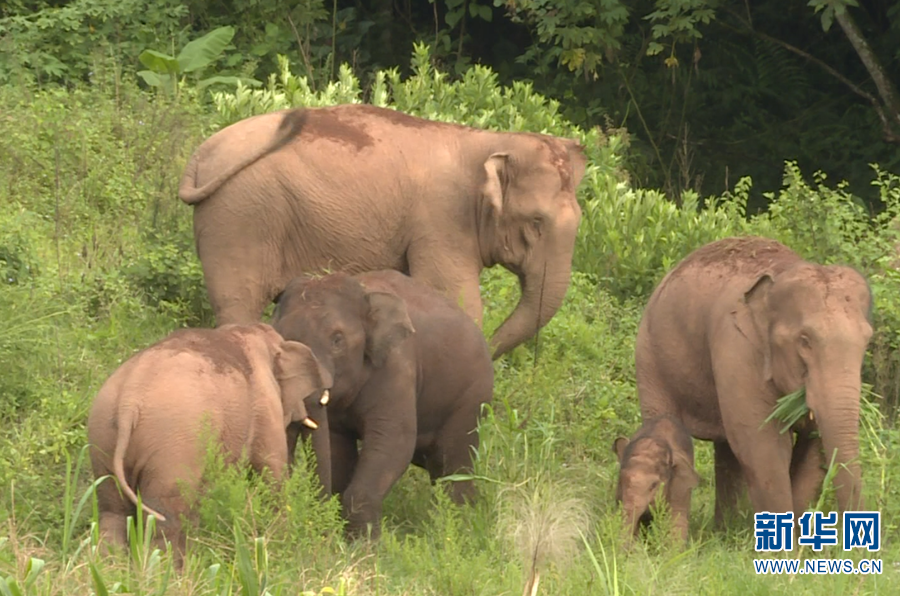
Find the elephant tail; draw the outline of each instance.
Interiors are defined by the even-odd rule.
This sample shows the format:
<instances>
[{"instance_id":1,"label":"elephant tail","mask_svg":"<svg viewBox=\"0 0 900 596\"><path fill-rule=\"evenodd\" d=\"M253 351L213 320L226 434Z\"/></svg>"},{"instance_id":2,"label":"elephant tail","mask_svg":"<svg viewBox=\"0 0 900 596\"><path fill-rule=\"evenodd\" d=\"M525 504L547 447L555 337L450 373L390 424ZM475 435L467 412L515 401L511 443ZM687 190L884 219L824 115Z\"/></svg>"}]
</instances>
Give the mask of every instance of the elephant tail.
<instances>
[{"instance_id":1,"label":"elephant tail","mask_svg":"<svg viewBox=\"0 0 900 596\"><path fill-rule=\"evenodd\" d=\"M197 169L201 160L201 148L196 151L192 157L180 182L178 194L185 203L192 204L198 203L212 194L223 184L239 172L263 157L279 149L300 134L308 116L308 111L302 108L286 111L271 143L254 152L249 153L231 167L223 170L214 178L199 188L195 186Z\"/></svg>"},{"instance_id":2,"label":"elephant tail","mask_svg":"<svg viewBox=\"0 0 900 596\"><path fill-rule=\"evenodd\" d=\"M133 429L137 421L134 410L128 409L120 419L118 435L113 457L113 470L116 477L122 490L135 505L138 506L138 498L135 492L129 485L126 479L124 469L124 459ZM160 521L166 521L165 516L153 509L142 503L142 508L147 514L155 516Z\"/></svg>"}]
</instances>

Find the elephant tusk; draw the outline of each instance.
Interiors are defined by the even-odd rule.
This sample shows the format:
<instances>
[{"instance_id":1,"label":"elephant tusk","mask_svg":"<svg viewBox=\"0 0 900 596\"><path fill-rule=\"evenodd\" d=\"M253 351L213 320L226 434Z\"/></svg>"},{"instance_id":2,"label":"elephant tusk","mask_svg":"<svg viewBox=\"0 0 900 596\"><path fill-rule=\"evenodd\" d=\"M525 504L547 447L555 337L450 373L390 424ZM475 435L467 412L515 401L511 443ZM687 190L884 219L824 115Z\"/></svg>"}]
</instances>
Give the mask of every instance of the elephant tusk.
<instances>
[{"instance_id":1,"label":"elephant tusk","mask_svg":"<svg viewBox=\"0 0 900 596\"><path fill-rule=\"evenodd\" d=\"M323 393L320 399L320 404L324 406L328 404L330 397L329 390L326 389Z\"/></svg>"},{"instance_id":2,"label":"elephant tusk","mask_svg":"<svg viewBox=\"0 0 900 596\"><path fill-rule=\"evenodd\" d=\"M302 420L304 425L314 430L318 428L318 427L317 423L308 417L307 417Z\"/></svg>"},{"instance_id":3,"label":"elephant tusk","mask_svg":"<svg viewBox=\"0 0 900 596\"><path fill-rule=\"evenodd\" d=\"M809 415L809 419L812 421L816 420L813 412L810 408Z\"/></svg>"}]
</instances>

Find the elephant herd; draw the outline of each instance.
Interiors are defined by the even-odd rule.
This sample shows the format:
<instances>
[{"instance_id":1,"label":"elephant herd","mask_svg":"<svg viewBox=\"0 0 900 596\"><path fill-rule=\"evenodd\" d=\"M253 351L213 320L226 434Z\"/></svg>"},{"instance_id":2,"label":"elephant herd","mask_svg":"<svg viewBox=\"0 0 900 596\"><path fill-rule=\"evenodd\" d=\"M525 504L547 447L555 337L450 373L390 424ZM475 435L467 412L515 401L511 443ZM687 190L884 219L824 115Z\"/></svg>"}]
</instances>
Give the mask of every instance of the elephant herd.
<instances>
[{"instance_id":1,"label":"elephant herd","mask_svg":"<svg viewBox=\"0 0 900 596\"><path fill-rule=\"evenodd\" d=\"M279 481L289 474L298 440L311 442L323 495L339 495L348 536L378 536L382 500L411 463L425 469L433 480L471 470L481 406L492 401L493 361L534 335L560 308L570 281L572 258L581 212L575 195L588 162L577 141L539 134L488 131L413 117L390 109L350 104L279 111L242 120L212 135L193 153L180 183L179 196L193 206L194 236L217 326L179 330L127 359L100 388L87 421L93 473L111 476L97 487L103 543L125 544L126 519L140 506L159 520L161 539L172 541L179 563L186 544L181 520L192 515L185 490L199 490L206 439L216 439L230 463L241 461ZM870 335L871 294L865 279L852 269L810 263L774 240L744 236L711 243L690 254L663 279L648 302L636 340L636 373L643 425L630 439L618 437L613 446L621 464L617 492L630 534L634 536L659 494L671 506L675 527L686 539L692 487L697 485L692 438L715 443L716 520L734 507L743 480L756 512L805 509L824 479L823 461L836 449L838 500L842 510L861 506L858 431L861 364ZM521 301L487 342L483 333L479 273L499 263L520 281ZM778 398L804 386L810 414L788 433L766 420ZM476 498L471 479L447 484L456 504ZM275 301L271 323L261 322L264 309Z\"/></svg>"}]
</instances>

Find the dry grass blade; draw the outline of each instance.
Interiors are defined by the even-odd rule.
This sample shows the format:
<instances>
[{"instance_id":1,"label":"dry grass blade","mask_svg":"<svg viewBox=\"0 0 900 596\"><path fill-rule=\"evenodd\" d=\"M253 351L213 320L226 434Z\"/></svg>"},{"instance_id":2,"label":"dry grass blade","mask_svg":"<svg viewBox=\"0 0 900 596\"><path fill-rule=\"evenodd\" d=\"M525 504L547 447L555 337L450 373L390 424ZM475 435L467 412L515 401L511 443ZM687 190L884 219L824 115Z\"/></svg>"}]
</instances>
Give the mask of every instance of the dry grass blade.
<instances>
[{"instance_id":1,"label":"dry grass blade","mask_svg":"<svg viewBox=\"0 0 900 596\"><path fill-rule=\"evenodd\" d=\"M500 517L501 528L515 546L522 558L527 575L523 596L537 596L541 570L551 564L559 568L575 559L580 542L580 531L589 525L590 519L585 501L574 494L572 487L560 481L537 479L524 485L502 491L503 513Z\"/></svg>"}]
</instances>

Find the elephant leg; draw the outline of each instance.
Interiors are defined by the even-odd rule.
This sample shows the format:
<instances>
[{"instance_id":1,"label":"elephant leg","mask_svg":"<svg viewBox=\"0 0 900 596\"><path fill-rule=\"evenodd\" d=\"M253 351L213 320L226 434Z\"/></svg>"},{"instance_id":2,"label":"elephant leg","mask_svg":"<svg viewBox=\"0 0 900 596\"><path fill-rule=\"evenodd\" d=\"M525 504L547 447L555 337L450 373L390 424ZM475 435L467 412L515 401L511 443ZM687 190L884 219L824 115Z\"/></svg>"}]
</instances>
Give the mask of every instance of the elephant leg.
<instances>
[{"instance_id":1,"label":"elephant leg","mask_svg":"<svg viewBox=\"0 0 900 596\"><path fill-rule=\"evenodd\" d=\"M479 438L477 430L480 402L469 407L458 409L450 418L439 433L428 459L428 470L432 480L453 474L467 474L473 471L473 457L479 445ZM476 491L474 483L471 479L449 482L447 488L452 501L458 504L475 501Z\"/></svg>"},{"instance_id":2,"label":"elephant leg","mask_svg":"<svg viewBox=\"0 0 900 596\"><path fill-rule=\"evenodd\" d=\"M205 283L211 305L215 314L217 326L231 323L242 324L252 324L260 321L263 311L280 290L275 288L273 282L279 268L265 252L266 242L249 239L239 240L229 235L203 234L195 225L198 253L202 265Z\"/></svg>"},{"instance_id":3,"label":"elephant leg","mask_svg":"<svg viewBox=\"0 0 900 596\"><path fill-rule=\"evenodd\" d=\"M392 410L393 416L387 416L380 412L378 418L367 419L362 440L362 449L353 477L342 496L341 502L348 522L347 533L350 537L363 536L371 524L371 537L376 540L380 535L380 519L383 499L411 463L416 443L416 421L414 407Z\"/></svg>"},{"instance_id":4,"label":"elephant leg","mask_svg":"<svg viewBox=\"0 0 900 596\"><path fill-rule=\"evenodd\" d=\"M135 515L135 507L127 499L120 495L115 479L111 477L104 480L96 489L99 513L99 533L103 551L109 553L111 546L123 547L127 545L127 517Z\"/></svg>"},{"instance_id":5,"label":"elephant leg","mask_svg":"<svg viewBox=\"0 0 900 596\"><path fill-rule=\"evenodd\" d=\"M276 485L280 485L285 477L288 464L288 447L284 436L278 428L269 428L259 433L251 451L249 461L252 468L259 474L264 474L267 469L272 479Z\"/></svg>"},{"instance_id":6,"label":"elephant leg","mask_svg":"<svg viewBox=\"0 0 900 596\"><path fill-rule=\"evenodd\" d=\"M778 423L763 423L772 410L766 399L765 386L760 387L758 370L752 366L736 366L739 356L728 350L716 350L713 345L713 354L728 354L727 358L713 361L713 371L723 425L727 442L738 461L748 488L749 496L755 512L792 512L792 495L790 473L791 437L787 434L780 434Z\"/></svg>"},{"instance_id":7,"label":"elephant leg","mask_svg":"<svg viewBox=\"0 0 900 596\"><path fill-rule=\"evenodd\" d=\"M821 439L817 438L812 438L802 433L798 438L793 450L791 465L791 472L793 503L795 519L808 509L810 504L817 496L824 480L826 473L824 468L825 462Z\"/></svg>"},{"instance_id":8,"label":"elephant leg","mask_svg":"<svg viewBox=\"0 0 900 596\"><path fill-rule=\"evenodd\" d=\"M721 529L727 525L727 521L737 510L737 502L743 488L743 480L739 463L727 442L714 442L715 475L715 505L714 524Z\"/></svg>"},{"instance_id":9,"label":"elephant leg","mask_svg":"<svg viewBox=\"0 0 900 596\"><path fill-rule=\"evenodd\" d=\"M409 250L407 256L410 276L427 284L446 295L463 309L481 329L483 322L483 310L479 282L480 269L479 265L462 267L456 261L445 255L452 254L451 250L429 245L425 247L414 245Z\"/></svg>"},{"instance_id":10,"label":"elephant leg","mask_svg":"<svg viewBox=\"0 0 900 596\"><path fill-rule=\"evenodd\" d=\"M747 483L750 499L755 512L776 512L780 513L792 511L792 495L790 475L790 439L785 435L780 435L772 424L761 430L756 430L760 424L753 421L735 429L730 434L726 431L732 450L740 463L742 472Z\"/></svg>"}]
</instances>

